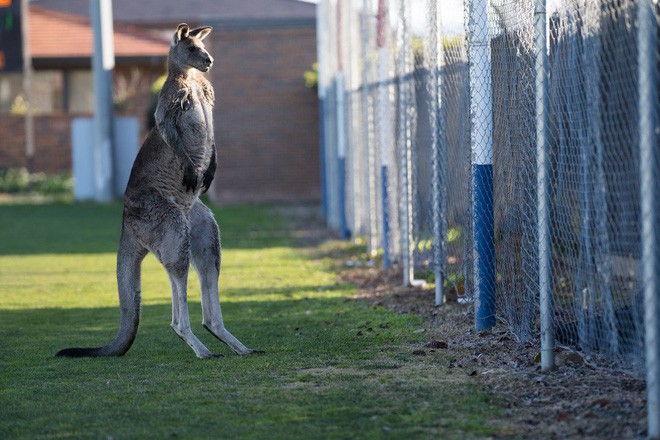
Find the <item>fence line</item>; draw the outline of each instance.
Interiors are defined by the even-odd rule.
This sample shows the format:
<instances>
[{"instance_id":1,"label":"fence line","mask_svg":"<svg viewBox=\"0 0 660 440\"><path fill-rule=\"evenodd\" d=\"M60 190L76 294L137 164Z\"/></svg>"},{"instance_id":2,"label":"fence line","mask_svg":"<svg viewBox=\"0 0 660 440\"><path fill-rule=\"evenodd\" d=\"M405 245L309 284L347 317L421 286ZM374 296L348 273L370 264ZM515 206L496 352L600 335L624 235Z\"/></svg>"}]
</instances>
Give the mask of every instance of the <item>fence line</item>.
<instances>
[{"instance_id":1,"label":"fence line","mask_svg":"<svg viewBox=\"0 0 660 440\"><path fill-rule=\"evenodd\" d=\"M541 345L543 370L552 369L555 341L647 375L650 437L660 437L660 317L658 246L659 126L660 6L653 0L321 0L319 4L319 94L322 99L324 202L329 227L346 235L366 237L370 255L381 255L384 268L396 265L406 286L421 280L434 284L438 306L451 299L475 304L475 328L489 328L495 324L495 313L521 341L535 341Z\"/></svg>"}]
</instances>

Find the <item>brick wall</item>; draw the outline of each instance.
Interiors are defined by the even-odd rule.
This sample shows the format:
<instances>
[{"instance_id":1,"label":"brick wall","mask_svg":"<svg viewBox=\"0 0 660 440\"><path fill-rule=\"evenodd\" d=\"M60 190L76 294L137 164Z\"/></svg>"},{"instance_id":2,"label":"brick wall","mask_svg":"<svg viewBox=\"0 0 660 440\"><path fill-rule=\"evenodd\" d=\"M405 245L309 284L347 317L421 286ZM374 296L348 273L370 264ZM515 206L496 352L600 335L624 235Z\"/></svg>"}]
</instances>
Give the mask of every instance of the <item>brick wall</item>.
<instances>
[{"instance_id":1,"label":"brick wall","mask_svg":"<svg viewBox=\"0 0 660 440\"><path fill-rule=\"evenodd\" d=\"M35 153L34 158L34 170L49 173L71 171L71 137L70 128L72 115L51 115L47 116L34 116ZM4 168L27 167L27 162L25 152L25 119L21 116L0 115L0 166Z\"/></svg>"},{"instance_id":2,"label":"brick wall","mask_svg":"<svg viewBox=\"0 0 660 440\"><path fill-rule=\"evenodd\" d=\"M305 88L303 74L316 60L315 28L311 26L286 28L230 29L214 31L210 47L216 62L211 79L216 91L216 138L219 156L219 166L212 193L214 200L220 202L258 201L318 201L320 197L318 102L315 91Z\"/></svg>"}]
</instances>

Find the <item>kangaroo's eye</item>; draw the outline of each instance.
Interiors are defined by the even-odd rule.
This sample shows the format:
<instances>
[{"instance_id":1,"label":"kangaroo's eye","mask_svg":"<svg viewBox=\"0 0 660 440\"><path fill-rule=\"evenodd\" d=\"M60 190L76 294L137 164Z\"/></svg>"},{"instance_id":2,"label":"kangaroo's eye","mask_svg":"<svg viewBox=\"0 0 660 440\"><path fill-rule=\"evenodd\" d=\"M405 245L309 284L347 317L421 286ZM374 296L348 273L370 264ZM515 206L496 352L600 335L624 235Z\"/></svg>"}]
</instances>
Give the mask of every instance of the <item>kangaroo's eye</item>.
<instances>
[{"instance_id":1,"label":"kangaroo's eye","mask_svg":"<svg viewBox=\"0 0 660 440\"><path fill-rule=\"evenodd\" d=\"M191 52L194 52L196 49L196 47L194 46L192 46L187 49Z\"/></svg>"}]
</instances>

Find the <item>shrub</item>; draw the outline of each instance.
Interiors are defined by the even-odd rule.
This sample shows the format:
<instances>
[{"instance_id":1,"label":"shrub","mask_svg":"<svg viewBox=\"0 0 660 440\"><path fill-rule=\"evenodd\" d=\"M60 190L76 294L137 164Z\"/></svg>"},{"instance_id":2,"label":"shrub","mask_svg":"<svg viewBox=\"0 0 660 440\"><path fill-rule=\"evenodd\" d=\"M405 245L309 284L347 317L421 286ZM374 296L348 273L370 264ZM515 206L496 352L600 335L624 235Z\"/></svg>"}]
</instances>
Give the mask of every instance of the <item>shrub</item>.
<instances>
[{"instance_id":1,"label":"shrub","mask_svg":"<svg viewBox=\"0 0 660 440\"><path fill-rule=\"evenodd\" d=\"M35 173L29 173L26 168L12 168L4 169L0 168L0 193L19 194L23 194L31 191L45 195L62 195L71 193L73 188L73 181L71 173L61 173L50 175L41 172Z\"/></svg>"}]
</instances>

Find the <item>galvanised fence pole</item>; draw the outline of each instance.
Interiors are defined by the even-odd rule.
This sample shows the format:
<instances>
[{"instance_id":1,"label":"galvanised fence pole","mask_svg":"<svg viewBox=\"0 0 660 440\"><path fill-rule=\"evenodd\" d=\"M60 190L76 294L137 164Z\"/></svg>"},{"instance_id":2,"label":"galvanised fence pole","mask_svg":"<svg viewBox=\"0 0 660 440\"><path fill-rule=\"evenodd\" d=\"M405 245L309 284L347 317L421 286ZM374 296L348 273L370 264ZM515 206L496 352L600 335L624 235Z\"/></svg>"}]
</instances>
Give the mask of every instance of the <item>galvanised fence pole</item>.
<instances>
[{"instance_id":1,"label":"galvanised fence pole","mask_svg":"<svg viewBox=\"0 0 660 440\"><path fill-rule=\"evenodd\" d=\"M444 110L442 92L443 47L440 14L440 6L436 0L429 0L428 5L430 24L430 52L429 56L430 94L432 100L430 121L431 125L431 154L433 178L433 193L432 197L434 249L435 305L443 305L446 300L444 292L447 220L446 213L447 202L446 179L446 162L447 158L446 149Z\"/></svg>"},{"instance_id":2,"label":"galvanised fence pole","mask_svg":"<svg viewBox=\"0 0 660 440\"><path fill-rule=\"evenodd\" d=\"M660 158L658 140L659 120L658 116L657 28L653 2L646 0L638 0L638 94L640 162L642 233L641 238L642 252L644 303L645 342L648 421L648 438L660 440L660 285L657 280L660 267L658 248L659 228L658 190L660 175L658 168Z\"/></svg>"},{"instance_id":3,"label":"galvanised fence pole","mask_svg":"<svg viewBox=\"0 0 660 440\"><path fill-rule=\"evenodd\" d=\"M400 212L401 246L403 273L403 286L411 286L414 279L412 237L412 158L411 151L412 147L411 112L411 86L412 78L409 71L411 45L408 20L407 0L399 0L399 19L397 57L399 94L398 113L398 145L400 149L400 176L399 189L401 202L399 208Z\"/></svg>"},{"instance_id":4,"label":"galvanised fence pole","mask_svg":"<svg viewBox=\"0 0 660 440\"><path fill-rule=\"evenodd\" d=\"M376 256L377 252L378 238L377 234L378 230L377 222L378 214L376 201L377 195L376 189L375 156L375 148L372 135L372 113L370 105L370 92L369 81L370 61L368 55L369 33L369 12L371 9L371 4L370 0L362 0L361 27L362 87L361 91L362 107L363 140L366 154L367 176L368 216L368 247L367 251L370 257Z\"/></svg>"},{"instance_id":5,"label":"galvanised fence pole","mask_svg":"<svg viewBox=\"0 0 660 440\"><path fill-rule=\"evenodd\" d=\"M549 123L548 76L548 53L546 33L547 29L546 0L536 0L535 9L536 91L536 144L537 166L537 231L539 263L539 290L541 333L541 362L542 370L548 370L554 367L554 337L552 291L552 249L550 225L550 167L548 133Z\"/></svg>"}]
</instances>

